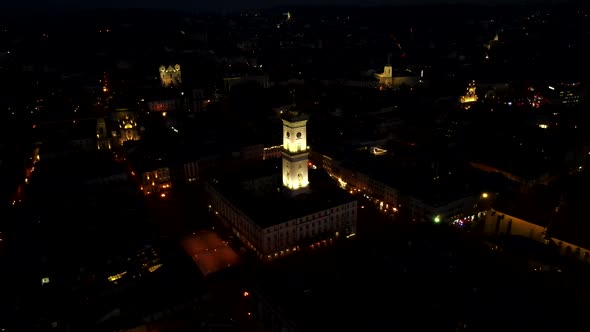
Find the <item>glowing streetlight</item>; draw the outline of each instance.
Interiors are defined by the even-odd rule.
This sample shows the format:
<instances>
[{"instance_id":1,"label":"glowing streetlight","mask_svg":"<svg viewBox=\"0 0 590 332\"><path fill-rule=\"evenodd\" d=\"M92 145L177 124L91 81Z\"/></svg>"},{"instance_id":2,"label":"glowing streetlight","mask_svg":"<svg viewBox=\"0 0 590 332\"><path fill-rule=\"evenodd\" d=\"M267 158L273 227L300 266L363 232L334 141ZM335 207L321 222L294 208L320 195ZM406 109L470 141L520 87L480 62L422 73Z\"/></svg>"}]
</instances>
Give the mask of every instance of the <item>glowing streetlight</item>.
<instances>
[{"instance_id":1,"label":"glowing streetlight","mask_svg":"<svg viewBox=\"0 0 590 332\"><path fill-rule=\"evenodd\" d=\"M434 223L440 223L441 220L440 215L439 217L438 215L434 217Z\"/></svg>"},{"instance_id":2,"label":"glowing streetlight","mask_svg":"<svg viewBox=\"0 0 590 332\"><path fill-rule=\"evenodd\" d=\"M488 193L484 193L486 192L482 193L482 198L485 198L483 199L488 198L489 194L488 196Z\"/></svg>"}]
</instances>

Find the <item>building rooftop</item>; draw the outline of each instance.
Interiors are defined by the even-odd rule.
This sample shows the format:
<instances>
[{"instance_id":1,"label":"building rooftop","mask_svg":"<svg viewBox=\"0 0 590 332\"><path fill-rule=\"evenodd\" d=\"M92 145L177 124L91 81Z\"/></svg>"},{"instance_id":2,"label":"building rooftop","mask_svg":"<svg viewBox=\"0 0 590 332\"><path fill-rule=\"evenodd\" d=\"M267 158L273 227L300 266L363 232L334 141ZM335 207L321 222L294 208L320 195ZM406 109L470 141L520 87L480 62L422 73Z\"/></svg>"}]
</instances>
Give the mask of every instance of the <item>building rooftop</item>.
<instances>
[{"instance_id":1,"label":"building rooftop","mask_svg":"<svg viewBox=\"0 0 590 332\"><path fill-rule=\"evenodd\" d=\"M275 160L261 162L249 169L241 169L239 176L233 175L220 180L214 185L217 190L261 227L267 227L337 206L355 201L353 197L338 187L336 183L324 172L320 170L309 170L310 192L293 197L289 197L282 192L283 187L280 180L280 169L276 164ZM240 185L239 181L252 180L259 178L276 176L276 182L268 185L262 190L254 193L245 189Z\"/></svg>"},{"instance_id":2,"label":"building rooftop","mask_svg":"<svg viewBox=\"0 0 590 332\"><path fill-rule=\"evenodd\" d=\"M493 205L494 209L498 211L524 220L537 225L545 227L555 220L556 216L555 210L559 200L555 195L541 187L536 187L527 193L515 192L509 192L498 195Z\"/></svg>"},{"instance_id":3,"label":"building rooftop","mask_svg":"<svg viewBox=\"0 0 590 332\"><path fill-rule=\"evenodd\" d=\"M309 116L303 112L299 111L294 107L292 107L286 112L281 116L282 119L288 121L293 122L309 120Z\"/></svg>"},{"instance_id":4,"label":"building rooftop","mask_svg":"<svg viewBox=\"0 0 590 332\"><path fill-rule=\"evenodd\" d=\"M400 145L386 147L388 154L381 156L375 156L366 151L360 151L345 162L351 169L359 171L405 194L411 195L425 203L435 207L444 205L455 200L472 195L471 175L471 169L447 156L440 156L432 155L426 151L418 151L415 147Z\"/></svg>"}]
</instances>

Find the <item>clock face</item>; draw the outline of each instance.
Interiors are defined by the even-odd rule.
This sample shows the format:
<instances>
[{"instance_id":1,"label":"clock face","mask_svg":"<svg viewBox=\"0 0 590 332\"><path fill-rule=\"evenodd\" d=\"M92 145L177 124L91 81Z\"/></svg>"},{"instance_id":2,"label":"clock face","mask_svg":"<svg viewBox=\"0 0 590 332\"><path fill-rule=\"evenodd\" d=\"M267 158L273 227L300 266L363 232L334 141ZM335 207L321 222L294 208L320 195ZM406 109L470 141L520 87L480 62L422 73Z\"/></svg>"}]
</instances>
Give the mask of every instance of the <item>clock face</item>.
<instances>
[{"instance_id":1,"label":"clock face","mask_svg":"<svg viewBox=\"0 0 590 332\"><path fill-rule=\"evenodd\" d=\"M290 137L290 133L288 131L286 134L287 139L288 138Z\"/></svg>"},{"instance_id":2,"label":"clock face","mask_svg":"<svg viewBox=\"0 0 590 332\"><path fill-rule=\"evenodd\" d=\"M300 132L299 131L296 135L296 136L299 140L302 136L302 133Z\"/></svg>"}]
</instances>

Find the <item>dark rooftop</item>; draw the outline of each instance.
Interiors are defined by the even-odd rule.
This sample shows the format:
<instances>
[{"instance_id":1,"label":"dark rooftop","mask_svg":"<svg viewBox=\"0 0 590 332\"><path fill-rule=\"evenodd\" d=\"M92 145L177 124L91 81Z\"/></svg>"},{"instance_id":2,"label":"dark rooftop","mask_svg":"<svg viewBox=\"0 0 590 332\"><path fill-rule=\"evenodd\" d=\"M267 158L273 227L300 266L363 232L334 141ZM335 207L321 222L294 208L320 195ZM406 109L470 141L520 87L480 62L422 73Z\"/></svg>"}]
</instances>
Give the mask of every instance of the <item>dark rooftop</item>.
<instances>
[{"instance_id":1,"label":"dark rooftop","mask_svg":"<svg viewBox=\"0 0 590 332\"><path fill-rule=\"evenodd\" d=\"M472 169L463 164L453 160L451 156L435 155L427 151L420 151L419 148L401 145L387 147L388 155L378 156L371 155L368 151L361 151L347 160L348 167L362 172L370 177L380 181L405 194L411 195L425 203L435 206L442 206L454 200L470 196L472 190L471 183Z\"/></svg>"},{"instance_id":2,"label":"dark rooftop","mask_svg":"<svg viewBox=\"0 0 590 332\"><path fill-rule=\"evenodd\" d=\"M309 170L310 192L291 198L282 193L282 185L280 181L280 168L275 166L275 161L262 161L258 167L252 167L250 173L243 169L238 177L230 176L220 180L215 186L224 196L262 227L267 227L313 213L325 210L335 206L353 202L355 199L339 188L334 181L321 170ZM243 180L252 179L268 176L273 176L273 172L277 172L277 182L262 192L255 194L244 189L234 180L239 179Z\"/></svg>"},{"instance_id":3,"label":"dark rooftop","mask_svg":"<svg viewBox=\"0 0 590 332\"><path fill-rule=\"evenodd\" d=\"M495 210L524 220L540 226L548 226L556 217L555 209L559 201L557 197L542 187L536 187L527 193L522 193L518 192L506 193L499 195L493 205Z\"/></svg>"},{"instance_id":4,"label":"dark rooftop","mask_svg":"<svg viewBox=\"0 0 590 332\"><path fill-rule=\"evenodd\" d=\"M293 107L288 111L284 113L281 117L282 119L293 122L308 120L309 116L308 115L297 110Z\"/></svg>"}]
</instances>

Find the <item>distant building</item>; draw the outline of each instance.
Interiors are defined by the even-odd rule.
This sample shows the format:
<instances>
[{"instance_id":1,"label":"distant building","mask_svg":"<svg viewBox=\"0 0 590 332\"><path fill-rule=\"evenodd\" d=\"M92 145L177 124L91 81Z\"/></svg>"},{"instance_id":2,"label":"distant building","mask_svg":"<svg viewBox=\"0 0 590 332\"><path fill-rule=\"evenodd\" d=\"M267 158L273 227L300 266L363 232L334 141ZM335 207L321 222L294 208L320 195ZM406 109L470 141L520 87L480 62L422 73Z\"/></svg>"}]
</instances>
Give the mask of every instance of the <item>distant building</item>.
<instances>
[{"instance_id":1,"label":"distant building","mask_svg":"<svg viewBox=\"0 0 590 332\"><path fill-rule=\"evenodd\" d=\"M519 197L510 196L494 204L494 208L486 213L484 217L484 233L493 236L509 236L527 238L533 241L545 244L556 249L558 253L565 256L572 257L583 262L590 263L590 247L587 240L582 240L585 236L577 236L577 240L573 237L554 231L564 216L560 214L559 207L554 208L557 203L552 201L524 198L524 194ZM576 233L575 230L569 229L568 233ZM586 234L580 231L579 233Z\"/></svg>"},{"instance_id":2,"label":"distant building","mask_svg":"<svg viewBox=\"0 0 590 332\"><path fill-rule=\"evenodd\" d=\"M413 74L408 71L402 72L395 75L392 65L385 65L382 73L376 73L374 77L378 79L378 84L379 88L399 88L404 85L409 86L414 86L420 84L422 81L422 77Z\"/></svg>"},{"instance_id":3,"label":"distant building","mask_svg":"<svg viewBox=\"0 0 590 332\"><path fill-rule=\"evenodd\" d=\"M97 140L92 133L93 121L81 121L72 125L73 127L69 134L69 139L68 143L69 147L75 150L87 151L91 151L96 150Z\"/></svg>"},{"instance_id":4,"label":"distant building","mask_svg":"<svg viewBox=\"0 0 590 332\"><path fill-rule=\"evenodd\" d=\"M259 84L263 88L267 88L271 86L269 77L266 75L247 75L243 76L226 77L223 79L224 83L224 87L227 91L231 91L232 88L237 85L249 82L254 82Z\"/></svg>"},{"instance_id":5,"label":"distant building","mask_svg":"<svg viewBox=\"0 0 590 332\"><path fill-rule=\"evenodd\" d=\"M507 179L521 185L521 189L525 191L531 188L532 186L541 184L545 185L554 179L549 171L542 167L544 165L538 165L535 167L522 167L510 169L511 168L498 167L488 164L476 162L470 162L470 165L479 170L490 173L495 173L500 174Z\"/></svg>"},{"instance_id":6,"label":"distant building","mask_svg":"<svg viewBox=\"0 0 590 332\"><path fill-rule=\"evenodd\" d=\"M166 195L172 187L172 180L170 162L164 146L156 144L151 144L144 141L140 141L125 146L128 161L129 161L132 170L132 174L140 185L140 189L145 195L162 194Z\"/></svg>"},{"instance_id":7,"label":"distant building","mask_svg":"<svg viewBox=\"0 0 590 332\"><path fill-rule=\"evenodd\" d=\"M126 142L139 140L141 137L136 115L135 113L126 108L121 108L112 112L110 118L99 117L96 121L96 145L98 149L110 149L117 146L121 146Z\"/></svg>"},{"instance_id":8,"label":"distant building","mask_svg":"<svg viewBox=\"0 0 590 332\"><path fill-rule=\"evenodd\" d=\"M264 160L275 159L281 158L282 154L282 145L279 145L275 146L265 147L263 150L263 158Z\"/></svg>"},{"instance_id":9,"label":"distant building","mask_svg":"<svg viewBox=\"0 0 590 332\"><path fill-rule=\"evenodd\" d=\"M203 90L199 89L193 89L191 95L176 91L173 90L159 91L154 95L150 96L146 103L147 109L149 112L153 112L165 114L168 112L178 111L183 112L199 112L204 110L206 105L212 101L205 99Z\"/></svg>"},{"instance_id":10,"label":"distant building","mask_svg":"<svg viewBox=\"0 0 590 332\"><path fill-rule=\"evenodd\" d=\"M178 86L182 83L181 76L181 68L179 64L172 66L168 66L167 68L163 65L159 67L161 85L164 87L169 87Z\"/></svg>"},{"instance_id":11,"label":"distant building","mask_svg":"<svg viewBox=\"0 0 590 332\"><path fill-rule=\"evenodd\" d=\"M118 127L113 130L112 134L117 145L121 145L128 141L135 141L140 139L140 135L135 113L131 112L127 109L117 109L113 114L113 119Z\"/></svg>"},{"instance_id":12,"label":"distant building","mask_svg":"<svg viewBox=\"0 0 590 332\"><path fill-rule=\"evenodd\" d=\"M178 105L179 101L178 99L165 99L161 100L147 101L148 111L151 112L168 112L176 110Z\"/></svg>"},{"instance_id":13,"label":"distant building","mask_svg":"<svg viewBox=\"0 0 590 332\"><path fill-rule=\"evenodd\" d=\"M548 87L546 91L549 102L554 105L571 106L577 105L585 98L588 93L588 86L582 84L578 82L571 83L562 83L553 85Z\"/></svg>"},{"instance_id":14,"label":"distant building","mask_svg":"<svg viewBox=\"0 0 590 332\"><path fill-rule=\"evenodd\" d=\"M210 198L210 209L230 228L242 242L262 259L269 260L300 250L327 245L339 237L354 235L356 231L357 203L353 197L341 190L319 171L310 175L308 167L308 153L306 125L307 117L299 113L290 112L283 117L283 145L281 167L272 160L251 168L249 173L244 167L235 178L215 179L206 185ZM311 185L311 179L317 179L316 185Z\"/></svg>"},{"instance_id":15,"label":"distant building","mask_svg":"<svg viewBox=\"0 0 590 332\"><path fill-rule=\"evenodd\" d=\"M158 167L160 168L148 169L140 173L141 181L141 189L145 195L155 194L165 194L171 189L172 185L170 174L170 169L167 167Z\"/></svg>"},{"instance_id":16,"label":"distant building","mask_svg":"<svg viewBox=\"0 0 590 332\"><path fill-rule=\"evenodd\" d=\"M351 192L364 195L379 205L380 209L390 213L403 213L416 221L434 222L452 222L472 217L476 209L477 202L468 185L456 174L451 178L438 171L438 163L434 162L430 169L411 162L404 166L404 162L392 162L384 149L376 148L371 158L362 157L357 160L342 159L338 160L323 153L313 153L313 163L326 170L330 175L338 180L342 186Z\"/></svg>"},{"instance_id":17,"label":"distant building","mask_svg":"<svg viewBox=\"0 0 590 332\"><path fill-rule=\"evenodd\" d=\"M460 97L460 102L463 106L463 107L467 109L471 107L471 104L475 103L478 99L478 97L476 93L476 86L475 81L471 81L468 85L467 89L466 94Z\"/></svg>"},{"instance_id":18,"label":"distant building","mask_svg":"<svg viewBox=\"0 0 590 332\"><path fill-rule=\"evenodd\" d=\"M97 119L96 127L97 147L99 150L102 149L104 150L111 149L111 136L108 131L107 128L107 123L105 119L101 117Z\"/></svg>"}]
</instances>

